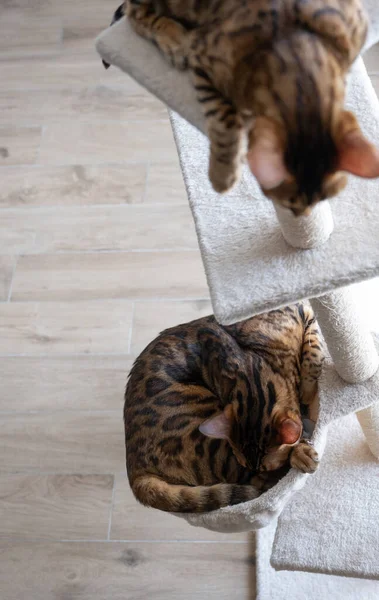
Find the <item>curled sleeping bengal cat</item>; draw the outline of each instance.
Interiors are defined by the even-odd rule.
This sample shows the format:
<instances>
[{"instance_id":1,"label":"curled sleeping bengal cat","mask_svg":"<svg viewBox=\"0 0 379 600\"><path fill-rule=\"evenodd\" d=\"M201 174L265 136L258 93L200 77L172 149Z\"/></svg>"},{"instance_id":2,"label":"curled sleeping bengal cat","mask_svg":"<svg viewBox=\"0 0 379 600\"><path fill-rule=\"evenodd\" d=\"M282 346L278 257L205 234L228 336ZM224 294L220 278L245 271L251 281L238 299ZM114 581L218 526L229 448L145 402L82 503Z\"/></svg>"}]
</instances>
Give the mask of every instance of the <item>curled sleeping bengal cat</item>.
<instances>
[{"instance_id":1,"label":"curled sleeping bengal cat","mask_svg":"<svg viewBox=\"0 0 379 600\"><path fill-rule=\"evenodd\" d=\"M344 110L345 80L348 70L362 48L367 32L367 23L360 0L128 0L116 12L114 20L118 20L125 10L132 26L138 34L153 41L174 66L180 69L189 68L197 96L205 115L210 143L209 176L215 190L221 193L229 190L238 179L241 165L245 157L264 194L276 202L291 209L295 215L308 214L315 203L335 195L346 186L345 172L364 177L379 177L379 151L365 139L353 114Z\"/></svg>"},{"instance_id":2,"label":"curled sleeping bengal cat","mask_svg":"<svg viewBox=\"0 0 379 600\"><path fill-rule=\"evenodd\" d=\"M305 472L313 472L318 466L317 453L304 437L302 418L315 422L318 414L318 379L322 368L323 354L320 336L312 309L307 303L301 303L254 317L231 326L222 326L211 316L166 330L146 347L134 364L126 387L124 411L127 471L130 485L140 503L166 511L181 512L204 512L253 499L277 482L291 466Z\"/></svg>"}]
</instances>

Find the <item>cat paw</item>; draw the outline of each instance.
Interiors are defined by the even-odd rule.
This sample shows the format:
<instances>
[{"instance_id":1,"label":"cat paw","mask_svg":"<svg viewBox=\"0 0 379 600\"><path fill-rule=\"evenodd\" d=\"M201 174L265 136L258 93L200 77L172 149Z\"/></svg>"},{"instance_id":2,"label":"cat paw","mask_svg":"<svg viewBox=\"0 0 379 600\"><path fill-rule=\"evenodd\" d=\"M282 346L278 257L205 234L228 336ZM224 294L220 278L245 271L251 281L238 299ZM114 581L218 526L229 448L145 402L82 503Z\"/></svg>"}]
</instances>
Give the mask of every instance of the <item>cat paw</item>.
<instances>
[{"instance_id":1,"label":"cat paw","mask_svg":"<svg viewBox=\"0 0 379 600\"><path fill-rule=\"evenodd\" d=\"M189 50L188 46L189 40L188 36L184 27L181 27L178 23L172 24L167 24L164 38L160 37L159 45L161 50L168 61L172 66L178 70L184 70L188 68L188 56Z\"/></svg>"},{"instance_id":2,"label":"cat paw","mask_svg":"<svg viewBox=\"0 0 379 600\"><path fill-rule=\"evenodd\" d=\"M180 70L182 71L187 69L188 67L188 57L186 53L184 52L182 48L179 48L174 51L171 51L170 55L169 55L168 59L170 63L175 69Z\"/></svg>"},{"instance_id":3,"label":"cat paw","mask_svg":"<svg viewBox=\"0 0 379 600\"><path fill-rule=\"evenodd\" d=\"M209 169L209 178L211 182L213 189L218 193L222 194L228 192L237 182L239 178L240 173L240 169L236 168L236 169L232 171L226 168L225 169L225 165L219 165L211 165Z\"/></svg>"},{"instance_id":4,"label":"cat paw","mask_svg":"<svg viewBox=\"0 0 379 600\"><path fill-rule=\"evenodd\" d=\"M319 458L317 453L312 446L306 443L301 443L294 448L291 455L290 460L291 467L295 468L304 473L312 473L316 471L318 467L319 463Z\"/></svg>"}]
</instances>

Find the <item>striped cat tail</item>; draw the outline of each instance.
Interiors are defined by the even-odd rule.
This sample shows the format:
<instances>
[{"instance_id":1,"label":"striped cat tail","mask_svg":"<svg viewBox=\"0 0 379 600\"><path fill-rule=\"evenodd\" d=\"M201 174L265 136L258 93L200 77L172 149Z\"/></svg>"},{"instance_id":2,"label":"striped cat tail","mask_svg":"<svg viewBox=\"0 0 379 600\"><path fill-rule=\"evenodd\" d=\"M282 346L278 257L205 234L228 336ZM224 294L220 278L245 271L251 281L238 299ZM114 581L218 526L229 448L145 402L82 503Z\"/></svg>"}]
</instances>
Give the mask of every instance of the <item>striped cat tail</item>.
<instances>
[{"instance_id":1,"label":"striped cat tail","mask_svg":"<svg viewBox=\"0 0 379 600\"><path fill-rule=\"evenodd\" d=\"M228 484L224 483L207 486L191 486L172 484L168 483L156 476L152 475L144 475L136 479L132 485L132 490L135 496L142 504L168 512L195 513L207 512L224 507L241 503L257 498L260 494L257 488L251 485Z\"/></svg>"}]
</instances>

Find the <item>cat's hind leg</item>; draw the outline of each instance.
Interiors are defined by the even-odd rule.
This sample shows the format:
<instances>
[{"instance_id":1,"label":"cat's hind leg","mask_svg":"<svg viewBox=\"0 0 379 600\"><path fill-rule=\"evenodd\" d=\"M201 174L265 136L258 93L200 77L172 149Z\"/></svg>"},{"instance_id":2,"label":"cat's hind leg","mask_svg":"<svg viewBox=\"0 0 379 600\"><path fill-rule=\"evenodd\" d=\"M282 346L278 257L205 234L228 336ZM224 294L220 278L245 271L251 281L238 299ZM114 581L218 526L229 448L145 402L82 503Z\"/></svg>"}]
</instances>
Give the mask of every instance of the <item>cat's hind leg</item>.
<instances>
[{"instance_id":1,"label":"cat's hind leg","mask_svg":"<svg viewBox=\"0 0 379 600\"><path fill-rule=\"evenodd\" d=\"M321 374L324 357L323 344L314 314L310 306L303 305L304 321L304 333L301 360L300 400L303 419L307 419L314 424L318 419L319 405L318 381ZM292 451L290 459L291 466L305 473L312 473L317 469L319 460L316 450L312 446L307 440L302 439L296 447Z\"/></svg>"},{"instance_id":2,"label":"cat's hind leg","mask_svg":"<svg viewBox=\"0 0 379 600\"><path fill-rule=\"evenodd\" d=\"M315 422L318 417L319 404L318 387L318 381L320 377L325 356L324 353L323 343L320 333L313 311L310 306L305 305L303 308L305 324L301 357L300 384L300 398L302 415L307 418Z\"/></svg>"},{"instance_id":3,"label":"cat's hind leg","mask_svg":"<svg viewBox=\"0 0 379 600\"><path fill-rule=\"evenodd\" d=\"M180 70L186 69L188 65L187 31L185 27L176 21L164 15L158 14L155 9L155 4L153 0L128 0L125 4L125 12L134 30L141 36L154 42L165 57L174 67Z\"/></svg>"}]
</instances>

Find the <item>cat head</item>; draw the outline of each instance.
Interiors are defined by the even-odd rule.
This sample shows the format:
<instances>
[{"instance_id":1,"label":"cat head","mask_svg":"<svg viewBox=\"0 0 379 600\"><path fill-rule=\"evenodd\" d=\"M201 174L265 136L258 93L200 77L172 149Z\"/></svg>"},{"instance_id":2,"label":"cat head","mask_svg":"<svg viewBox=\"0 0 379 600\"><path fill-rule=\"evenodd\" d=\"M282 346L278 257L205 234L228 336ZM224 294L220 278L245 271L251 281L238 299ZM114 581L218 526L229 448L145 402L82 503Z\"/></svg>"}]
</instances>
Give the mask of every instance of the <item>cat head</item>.
<instances>
[{"instance_id":1,"label":"cat head","mask_svg":"<svg viewBox=\"0 0 379 600\"><path fill-rule=\"evenodd\" d=\"M238 403L234 401L226 406L222 412L210 418L200 425L199 430L208 437L227 440L231 447L236 458L241 465L254 471L262 470L275 470L284 465L288 458L292 446L299 442L302 433L302 425L300 417L292 412L275 414L264 428L264 436L261 432L261 440L257 441L253 431L250 437L246 432L246 423L239 418ZM261 444L264 437L265 443Z\"/></svg>"},{"instance_id":2,"label":"cat head","mask_svg":"<svg viewBox=\"0 0 379 600\"><path fill-rule=\"evenodd\" d=\"M251 134L251 139L248 155L248 162L251 170L261 187L264 194L275 202L289 209L297 216L309 213L312 207L319 202L337 195L346 186L348 173L365 178L379 177L379 150L364 137L353 114L344 110L339 114L339 120L333 135L328 131L320 129L309 137L299 132L286 135L278 124L266 118L258 118Z\"/></svg>"},{"instance_id":3,"label":"cat head","mask_svg":"<svg viewBox=\"0 0 379 600\"><path fill-rule=\"evenodd\" d=\"M256 117L249 132L247 161L264 194L277 203L292 210L295 215L307 214L317 202L335 196L346 186L346 173L367 178L379 177L379 150L365 138L354 115L344 109L346 74L350 65L351 57L343 61L340 55L332 51L330 42L309 33L296 32L285 40L280 40L269 48L264 49L258 57L253 78L244 88L245 103L254 102Z\"/></svg>"}]
</instances>

